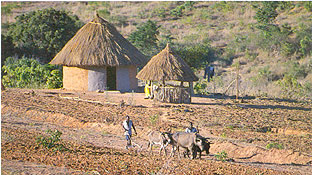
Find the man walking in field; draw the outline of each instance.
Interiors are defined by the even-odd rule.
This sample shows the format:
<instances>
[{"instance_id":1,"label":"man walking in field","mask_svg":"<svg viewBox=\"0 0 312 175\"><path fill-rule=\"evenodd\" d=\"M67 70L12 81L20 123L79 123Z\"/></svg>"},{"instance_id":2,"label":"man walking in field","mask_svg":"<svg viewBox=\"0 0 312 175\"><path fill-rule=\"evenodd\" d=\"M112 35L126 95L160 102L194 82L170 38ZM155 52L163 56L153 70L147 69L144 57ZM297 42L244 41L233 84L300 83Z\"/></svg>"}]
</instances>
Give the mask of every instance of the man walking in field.
<instances>
[{"instance_id":1,"label":"man walking in field","mask_svg":"<svg viewBox=\"0 0 312 175\"><path fill-rule=\"evenodd\" d=\"M132 146L131 141L132 131L131 129L133 128L136 135L137 135L137 133L134 125L133 124L132 120L130 120L130 118L127 114L126 118L127 119L123 121L122 125L125 131L124 134L126 138L127 142L127 144L126 149L130 148Z\"/></svg>"},{"instance_id":2,"label":"man walking in field","mask_svg":"<svg viewBox=\"0 0 312 175\"><path fill-rule=\"evenodd\" d=\"M190 133L198 133L198 131L194 126L193 128L193 124L194 123L190 122L190 126L187 128L186 128L185 132Z\"/></svg>"}]
</instances>

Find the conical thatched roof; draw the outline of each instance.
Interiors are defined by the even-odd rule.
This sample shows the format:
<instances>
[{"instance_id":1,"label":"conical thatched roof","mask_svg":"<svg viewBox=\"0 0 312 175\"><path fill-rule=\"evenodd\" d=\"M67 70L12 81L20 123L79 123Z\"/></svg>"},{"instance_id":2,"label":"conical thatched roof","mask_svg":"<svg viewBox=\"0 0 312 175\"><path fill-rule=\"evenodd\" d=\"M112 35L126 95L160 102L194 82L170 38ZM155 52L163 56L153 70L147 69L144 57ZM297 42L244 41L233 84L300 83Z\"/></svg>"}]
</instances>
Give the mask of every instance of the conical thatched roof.
<instances>
[{"instance_id":1,"label":"conical thatched roof","mask_svg":"<svg viewBox=\"0 0 312 175\"><path fill-rule=\"evenodd\" d=\"M173 52L170 47L168 43L165 49L164 49L159 53L153 57L151 59L142 70L138 73L137 78L142 80L163 81L173 80L180 81L188 82L197 81L198 79L191 69L185 62L185 61Z\"/></svg>"},{"instance_id":2,"label":"conical thatched roof","mask_svg":"<svg viewBox=\"0 0 312 175\"><path fill-rule=\"evenodd\" d=\"M147 61L145 56L127 40L117 31L115 27L100 17L96 14L95 18L80 29L71 40L70 39L63 48L53 59L50 63L51 64L63 65L68 66L109 66L132 65L144 65Z\"/></svg>"}]
</instances>

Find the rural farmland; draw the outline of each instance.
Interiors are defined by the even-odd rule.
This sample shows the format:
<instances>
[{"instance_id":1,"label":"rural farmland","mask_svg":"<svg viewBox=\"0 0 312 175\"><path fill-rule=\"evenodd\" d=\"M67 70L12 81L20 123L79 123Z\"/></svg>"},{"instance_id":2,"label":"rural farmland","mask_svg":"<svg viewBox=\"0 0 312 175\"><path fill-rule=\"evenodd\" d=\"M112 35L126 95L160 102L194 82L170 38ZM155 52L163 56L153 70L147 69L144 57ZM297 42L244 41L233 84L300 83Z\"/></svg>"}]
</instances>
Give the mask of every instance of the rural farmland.
<instances>
[{"instance_id":1,"label":"rural farmland","mask_svg":"<svg viewBox=\"0 0 312 175\"><path fill-rule=\"evenodd\" d=\"M123 94L87 92L79 92L60 90L37 90L9 89L1 93L2 107L2 173L19 173L23 172L36 173L42 172L51 173L61 172L59 173L73 172L80 174L95 172L102 174L129 174L138 173L147 174L159 172L165 174L181 174L185 173L206 174L247 174L251 173L266 174L311 174L311 107L311 103L303 103L276 99L256 98L246 99L244 103L238 104L229 99L220 99L212 97L197 97L192 100L194 104L184 105L159 103L148 100L143 100L144 94ZM147 149L147 133L152 130L166 131L169 127L173 131L181 131L188 126L188 121L192 121L199 129L202 136L207 137L212 142L209 155L203 154L202 159L191 160L183 158L159 156L155 153L159 150L154 147L155 155L149 156ZM38 145L35 139L40 135L46 135L48 129L62 131L60 143L64 146L68 151L53 151ZM142 148L137 147L130 151L125 149L126 142L124 138L121 123L125 115L131 116L137 128L138 135L133 138ZM275 143L283 145L283 149L273 148L268 150L266 146ZM226 161L219 160L217 155L223 151L227 153ZM124 106L120 106L121 99L125 102Z\"/></svg>"},{"instance_id":2,"label":"rural farmland","mask_svg":"<svg viewBox=\"0 0 312 175\"><path fill-rule=\"evenodd\" d=\"M301 175L312 174L312 14L312 2L272 1L251 2L203 1L133 2L121 1L21 2L17 1L11 2L1 1L1 174L184 174L235 175L239 174L270 175ZM171 154L159 154L161 147ZM153 150L148 146L154 143Z\"/></svg>"}]
</instances>

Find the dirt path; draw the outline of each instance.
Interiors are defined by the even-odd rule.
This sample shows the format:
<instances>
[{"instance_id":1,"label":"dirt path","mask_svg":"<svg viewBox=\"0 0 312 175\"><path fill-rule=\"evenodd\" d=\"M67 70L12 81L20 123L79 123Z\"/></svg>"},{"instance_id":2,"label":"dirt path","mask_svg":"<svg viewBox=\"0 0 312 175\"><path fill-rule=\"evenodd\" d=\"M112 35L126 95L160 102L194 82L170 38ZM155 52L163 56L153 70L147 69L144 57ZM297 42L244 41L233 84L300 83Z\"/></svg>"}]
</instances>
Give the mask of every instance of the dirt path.
<instances>
[{"instance_id":1,"label":"dirt path","mask_svg":"<svg viewBox=\"0 0 312 175\"><path fill-rule=\"evenodd\" d=\"M136 149L146 155L146 139L145 135L151 130L165 128L169 126L178 131L186 122L180 117L189 113L196 119L198 114L194 115L192 111L198 112L201 108L198 109L193 106L166 105L153 103L147 104L148 101L135 105L139 107L120 107L117 100L129 98L129 94L113 94L122 97L115 101L110 93L110 104L99 105L93 102L108 103L102 95L97 98L96 94L83 94L69 92L49 91L22 91L16 90L16 92L1 93L5 96L9 94L10 98L2 97L1 111L2 117L2 143L9 143L15 138L5 130L20 129L31 133L44 134L47 129L59 130L63 133L62 140L72 142L83 145L87 144L100 148L111 148L125 151L125 141L122 134L119 122L123 119L118 115L129 114L134 115L134 120L138 123L139 136L134 141L140 145L144 145L142 149ZM201 135L211 138L209 140L215 143L211 145L210 155L204 155L202 161L210 161L217 162L215 155L223 151L228 152L228 157L232 158L235 162L225 163L226 165L231 164L236 166L245 165L249 167L272 170L280 173L311 174L312 170L311 164L312 158L308 154L286 149L282 150L273 149L267 150L255 143L247 143L234 137L230 138L221 137L214 134L225 130L216 126L209 127L201 126ZM158 126L153 125L148 117L152 115L159 115ZM207 107L222 111L227 110L228 106L224 105L219 106L214 105ZM179 160L167 158L161 166L166 166ZM13 163L8 160L4 160L4 166L10 169ZM80 101L76 99L64 99L65 94L68 97L79 97ZM233 134L241 134L240 131L233 130ZM23 100L22 97L27 98L28 96L28 101ZM15 165L19 167L21 163ZM233 170L228 171L233 173ZM160 168L158 171L162 172Z\"/></svg>"}]
</instances>

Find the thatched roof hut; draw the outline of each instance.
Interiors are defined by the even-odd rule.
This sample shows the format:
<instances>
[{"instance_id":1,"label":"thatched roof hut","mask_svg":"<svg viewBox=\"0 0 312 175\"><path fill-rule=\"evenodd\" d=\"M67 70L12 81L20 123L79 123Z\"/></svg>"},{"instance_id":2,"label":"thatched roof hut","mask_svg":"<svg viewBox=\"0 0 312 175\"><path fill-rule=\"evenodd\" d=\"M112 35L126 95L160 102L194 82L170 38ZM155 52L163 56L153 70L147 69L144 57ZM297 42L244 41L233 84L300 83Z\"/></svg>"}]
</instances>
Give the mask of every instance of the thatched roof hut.
<instances>
[{"instance_id":1,"label":"thatched roof hut","mask_svg":"<svg viewBox=\"0 0 312 175\"><path fill-rule=\"evenodd\" d=\"M108 22L103 19L96 14L95 18L81 28L74 36L51 61L50 64L63 65L63 85L65 89L82 90L87 90L91 91L108 89L113 90L129 91L137 88L137 79L135 78L137 66L144 65L147 61L146 57L136 48L118 32L116 28Z\"/></svg>"},{"instance_id":2,"label":"thatched roof hut","mask_svg":"<svg viewBox=\"0 0 312 175\"><path fill-rule=\"evenodd\" d=\"M191 69L182 58L177 55L177 54L173 52L168 43L167 46L159 53L153 57L151 59L138 74L137 78L142 80L161 81L165 81L174 80L178 81L189 82L198 81L198 78Z\"/></svg>"},{"instance_id":3,"label":"thatched roof hut","mask_svg":"<svg viewBox=\"0 0 312 175\"><path fill-rule=\"evenodd\" d=\"M115 27L108 22L103 19L96 14L95 18L91 21L82 27L74 36L53 59L49 64L55 64L69 66L112 66L135 65L144 65L147 61L145 56L135 47L119 33Z\"/></svg>"},{"instance_id":4,"label":"thatched roof hut","mask_svg":"<svg viewBox=\"0 0 312 175\"><path fill-rule=\"evenodd\" d=\"M161 82L162 86L156 91L152 93L154 97L158 100L163 102L184 103L191 103L192 85L192 81L198 81L198 78L184 60L172 51L168 43L167 46L159 53L153 57L151 59L139 73L138 72L137 78L142 80L151 81L156 81ZM165 82L170 80L181 81L181 86L178 87L166 86ZM189 87L183 87L183 82L189 82Z\"/></svg>"}]
</instances>

